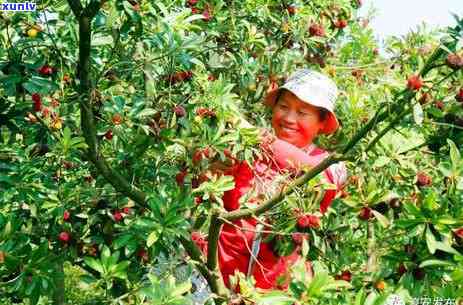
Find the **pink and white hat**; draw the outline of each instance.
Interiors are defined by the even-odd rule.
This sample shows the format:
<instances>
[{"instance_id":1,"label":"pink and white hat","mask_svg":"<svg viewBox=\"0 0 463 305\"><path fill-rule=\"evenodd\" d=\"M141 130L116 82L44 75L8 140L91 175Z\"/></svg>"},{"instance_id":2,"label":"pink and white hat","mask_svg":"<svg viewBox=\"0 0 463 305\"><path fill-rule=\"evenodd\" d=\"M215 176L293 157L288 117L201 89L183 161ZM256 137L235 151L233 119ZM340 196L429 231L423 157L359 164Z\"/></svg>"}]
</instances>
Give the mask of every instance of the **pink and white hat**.
<instances>
[{"instance_id":1,"label":"pink and white hat","mask_svg":"<svg viewBox=\"0 0 463 305\"><path fill-rule=\"evenodd\" d=\"M284 85L278 88L272 88L268 91L264 101L266 105L273 107L281 89L285 89L291 92L304 102L314 106L323 108L328 110L328 114L325 125L321 132L327 134L335 132L339 126L339 123L334 112L335 104L338 93L337 85L327 76L316 71L307 69L299 69L292 74Z\"/></svg>"}]
</instances>

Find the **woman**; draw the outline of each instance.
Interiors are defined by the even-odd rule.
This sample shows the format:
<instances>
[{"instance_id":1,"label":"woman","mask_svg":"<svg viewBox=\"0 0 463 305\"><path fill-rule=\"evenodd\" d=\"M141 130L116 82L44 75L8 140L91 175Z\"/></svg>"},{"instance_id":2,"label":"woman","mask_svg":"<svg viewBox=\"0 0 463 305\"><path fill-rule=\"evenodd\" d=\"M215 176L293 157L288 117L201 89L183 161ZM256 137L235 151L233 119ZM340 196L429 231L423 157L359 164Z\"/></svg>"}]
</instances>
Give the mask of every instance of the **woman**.
<instances>
[{"instance_id":1,"label":"woman","mask_svg":"<svg viewBox=\"0 0 463 305\"><path fill-rule=\"evenodd\" d=\"M298 173L301 166L315 166L328 156L327 152L315 146L312 142L320 134L329 134L335 132L339 124L334 112L334 106L337 93L336 85L326 76L314 71L303 69L295 72L281 88L276 88L267 93L265 104L272 108L272 125L275 135L268 145L261 145L265 152L270 152L270 158L256 160L251 168L246 161L238 162L232 167L223 172L234 177L235 189L225 192L223 199L225 209L231 211L240 208L240 199L245 195L253 194L258 195L247 200L248 203L258 204L265 198L279 190L278 186L272 190L273 182L284 172ZM230 277L237 271L254 277L257 287L264 289L286 289L289 282L289 267L300 257L299 248L289 255L284 257L276 256L269 243L262 242L257 238L255 232L258 221L255 217L233 221L223 225L219 238L218 248L219 266L226 286L230 288ZM320 205L320 211L323 215L346 180L346 168L341 162L331 166L323 172L327 181L336 185L337 190L327 190ZM206 242L196 236L197 243L202 246L203 252L207 251ZM253 249L259 249L256 256L251 256ZM311 271L310 263L306 266Z\"/></svg>"}]
</instances>

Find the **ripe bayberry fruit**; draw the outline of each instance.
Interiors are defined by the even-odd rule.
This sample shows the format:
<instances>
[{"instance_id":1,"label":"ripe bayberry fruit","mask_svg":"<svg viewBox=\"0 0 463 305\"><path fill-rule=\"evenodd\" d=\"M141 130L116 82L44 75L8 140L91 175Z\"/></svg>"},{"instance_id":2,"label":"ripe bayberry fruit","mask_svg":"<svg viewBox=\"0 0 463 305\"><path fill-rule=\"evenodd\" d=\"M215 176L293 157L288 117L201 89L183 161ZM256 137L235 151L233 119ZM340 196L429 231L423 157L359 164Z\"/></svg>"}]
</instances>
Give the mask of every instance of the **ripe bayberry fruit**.
<instances>
[{"instance_id":1,"label":"ripe bayberry fruit","mask_svg":"<svg viewBox=\"0 0 463 305\"><path fill-rule=\"evenodd\" d=\"M456 70L457 70L463 67L463 57L458 55L459 54L449 54L446 59L446 63L451 69Z\"/></svg>"},{"instance_id":2,"label":"ripe bayberry fruit","mask_svg":"<svg viewBox=\"0 0 463 305\"><path fill-rule=\"evenodd\" d=\"M320 226L320 218L314 215L308 214L307 215L303 215L298 217L297 221L297 225L300 229L311 228L319 228Z\"/></svg>"},{"instance_id":3,"label":"ripe bayberry fruit","mask_svg":"<svg viewBox=\"0 0 463 305\"><path fill-rule=\"evenodd\" d=\"M400 264L397 269L397 273L401 276L407 272L407 269L405 265L403 264L405 263L400 263Z\"/></svg>"},{"instance_id":4,"label":"ripe bayberry fruit","mask_svg":"<svg viewBox=\"0 0 463 305\"><path fill-rule=\"evenodd\" d=\"M335 27L339 29L343 29L344 28L348 25L348 21L344 19L338 19L334 24Z\"/></svg>"},{"instance_id":5,"label":"ripe bayberry fruit","mask_svg":"<svg viewBox=\"0 0 463 305\"><path fill-rule=\"evenodd\" d=\"M419 187L423 187L430 186L432 183L432 178L425 173L423 172L418 172L416 176L417 179L416 184Z\"/></svg>"},{"instance_id":6,"label":"ripe bayberry fruit","mask_svg":"<svg viewBox=\"0 0 463 305\"><path fill-rule=\"evenodd\" d=\"M33 93L31 97L34 104L34 111L37 112L41 110L42 106L41 96L37 93Z\"/></svg>"},{"instance_id":7,"label":"ripe bayberry fruit","mask_svg":"<svg viewBox=\"0 0 463 305\"><path fill-rule=\"evenodd\" d=\"M107 140L111 140L113 137L113 133L111 129L109 129L104 135L104 136Z\"/></svg>"},{"instance_id":8,"label":"ripe bayberry fruit","mask_svg":"<svg viewBox=\"0 0 463 305\"><path fill-rule=\"evenodd\" d=\"M287 10L289 14L289 15L293 15L297 13L297 7L293 5L289 5L291 6L288 6Z\"/></svg>"},{"instance_id":9,"label":"ripe bayberry fruit","mask_svg":"<svg viewBox=\"0 0 463 305\"><path fill-rule=\"evenodd\" d=\"M137 256L141 259L142 263L145 263L149 261L149 257L148 253L145 249L141 249L137 252Z\"/></svg>"},{"instance_id":10,"label":"ripe bayberry fruit","mask_svg":"<svg viewBox=\"0 0 463 305\"><path fill-rule=\"evenodd\" d=\"M70 220L70 212L66 210L65 210L63 214L63 220L66 221Z\"/></svg>"},{"instance_id":11,"label":"ripe bayberry fruit","mask_svg":"<svg viewBox=\"0 0 463 305\"><path fill-rule=\"evenodd\" d=\"M317 36L321 37L325 36L325 30L323 26L319 24L313 23L315 24L311 24L309 28L309 32L310 36Z\"/></svg>"},{"instance_id":12,"label":"ripe bayberry fruit","mask_svg":"<svg viewBox=\"0 0 463 305\"><path fill-rule=\"evenodd\" d=\"M113 214L114 220L117 222L121 221L123 218L123 217L122 213L118 210L116 210Z\"/></svg>"},{"instance_id":13,"label":"ripe bayberry fruit","mask_svg":"<svg viewBox=\"0 0 463 305\"><path fill-rule=\"evenodd\" d=\"M363 220L367 220L366 221L374 217L374 216L372 212L371 208L367 207L363 207L360 211L358 217Z\"/></svg>"},{"instance_id":14,"label":"ripe bayberry fruit","mask_svg":"<svg viewBox=\"0 0 463 305\"><path fill-rule=\"evenodd\" d=\"M435 107L441 110L444 110L444 105L443 101L439 100L435 102Z\"/></svg>"},{"instance_id":15,"label":"ripe bayberry fruit","mask_svg":"<svg viewBox=\"0 0 463 305\"><path fill-rule=\"evenodd\" d=\"M187 171L185 170L184 170L180 171L180 172L176 174L176 178L175 178L178 185L181 186L184 184L185 176L187 175Z\"/></svg>"},{"instance_id":16,"label":"ripe bayberry fruit","mask_svg":"<svg viewBox=\"0 0 463 305\"><path fill-rule=\"evenodd\" d=\"M346 270L342 272L341 275L336 275L335 278L337 280L343 280L349 282L351 281L352 277L352 275L350 271Z\"/></svg>"},{"instance_id":17,"label":"ripe bayberry fruit","mask_svg":"<svg viewBox=\"0 0 463 305\"><path fill-rule=\"evenodd\" d=\"M202 198L200 196L196 196L194 199L195 204L198 205L202 203Z\"/></svg>"},{"instance_id":18,"label":"ripe bayberry fruit","mask_svg":"<svg viewBox=\"0 0 463 305\"><path fill-rule=\"evenodd\" d=\"M415 91L420 90L423 84L423 82L420 76L418 75L413 75L409 77L407 81L407 89Z\"/></svg>"},{"instance_id":19,"label":"ripe bayberry fruit","mask_svg":"<svg viewBox=\"0 0 463 305\"><path fill-rule=\"evenodd\" d=\"M189 6L193 6L197 4L198 0L188 0L188 4Z\"/></svg>"},{"instance_id":20,"label":"ripe bayberry fruit","mask_svg":"<svg viewBox=\"0 0 463 305\"><path fill-rule=\"evenodd\" d=\"M197 149L193 154L192 161L194 165L196 165L201 161L203 157L203 153L201 149Z\"/></svg>"},{"instance_id":21,"label":"ripe bayberry fruit","mask_svg":"<svg viewBox=\"0 0 463 305\"><path fill-rule=\"evenodd\" d=\"M463 239L463 228L460 228L454 231L455 236L457 236L459 238Z\"/></svg>"},{"instance_id":22,"label":"ripe bayberry fruit","mask_svg":"<svg viewBox=\"0 0 463 305\"><path fill-rule=\"evenodd\" d=\"M177 117L182 117L186 115L186 111L184 107L180 105L178 105L174 107L174 113L175 113Z\"/></svg>"},{"instance_id":23,"label":"ripe bayberry fruit","mask_svg":"<svg viewBox=\"0 0 463 305\"><path fill-rule=\"evenodd\" d=\"M413 277L417 280L423 280L425 276L425 271L421 268L418 267L413 270Z\"/></svg>"},{"instance_id":24,"label":"ripe bayberry fruit","mask_svg":"<svg viewBox=\"0 0 463 305\"><path fill-rule=\"evenodd\" d=\"M54 70L51 66L47 65L45 65L41 67L38 70L39 74L43 75L44 76L49 76L53 74Z\"/></svg>"},{"instance_id":25,"label":"ripe bayberry fruit","mask_svg":"<svg viewBox=\"0 0 463 305\"><path fill-rule=\"evenodd\" d=\"M209 9L205 9L202 14L203 15L203 19L206 21L210 21L212 19L212 15Z\"/></svg>"},{"instance_id":26,"label":"ripe bayberry fruit","mask_svg":"<svg viewBox=\"0 0 463 305\"><path fill-rule=\"evenodd\" d=\"M130 215L130 211L131 211L129 207L124 207L123 209L123 213L128 215L129 213Z\"/></svg>"},{"instance_id":27,"label":"ripe bayberry fruit","mask_svg":"<svg viewBox=\"0 0 463 305\"><path fill-rule=\"evenodd\" d=\"M70 241L70 234L67 232L64 231L60 233L59 236L58 235L60 241L66 243Z\"/></svg>"},{"instance_id":28,"label":"ripe bayberry fruit","mask_svg":"<svg viewBox=\"0 0 463 305\"><path fill-rule=\"evenodd\" d=\"M215 117L216 115L216 114L213 110L206 108L199 108L196 110L196 114L201 117Z\"/></svg>"},{"instance_id":29,"label":"ripe bayberry fruit","mask_svg":"<svg viewBox=\"0 0 463 305\"><path fill-rule=\"evenodd\" d=\"M455 97L455 98L458 102L463 103L463 88L460 88L459 91Z\"/></svg>"}]
</instances>

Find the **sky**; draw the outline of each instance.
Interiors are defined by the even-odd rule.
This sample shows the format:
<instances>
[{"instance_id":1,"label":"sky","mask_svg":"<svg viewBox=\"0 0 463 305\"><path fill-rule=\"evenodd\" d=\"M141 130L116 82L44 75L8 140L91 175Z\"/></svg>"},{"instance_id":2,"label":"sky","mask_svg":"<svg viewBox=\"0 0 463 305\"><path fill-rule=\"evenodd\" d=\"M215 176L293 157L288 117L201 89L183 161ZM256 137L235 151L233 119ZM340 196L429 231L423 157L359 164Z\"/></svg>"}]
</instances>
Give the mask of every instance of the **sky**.
<instances>
[{"instance_id":1,"label":"sky","mask_svg":"<svg viewBox=\"0 0 463 305\"><path fill-rule=\"evenodd\" d=\"M456 26L455 20L451 13L455 13L463 18L463 0L363 0L363 4L360 13L364 17L372 7L376 8L375 18L370 23L375 32L375 36L381 41L392 35L397 36L401 36L414 29L424 21L431 26Z\"/></svg>"}]
</instances>

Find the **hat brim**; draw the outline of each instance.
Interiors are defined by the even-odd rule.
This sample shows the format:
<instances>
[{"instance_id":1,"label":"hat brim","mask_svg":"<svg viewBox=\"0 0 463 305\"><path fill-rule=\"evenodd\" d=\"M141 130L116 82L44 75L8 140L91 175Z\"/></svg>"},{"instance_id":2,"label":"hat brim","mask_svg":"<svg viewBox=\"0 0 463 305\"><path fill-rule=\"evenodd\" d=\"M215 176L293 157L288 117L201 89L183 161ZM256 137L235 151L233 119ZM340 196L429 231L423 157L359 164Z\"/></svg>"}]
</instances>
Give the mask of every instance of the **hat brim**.
<instances>
[{"instance_id":1,"label":"hat brim","mask_svg":"<svg viewBox=\"0 0 463 305\"><path fill-rule=\"evenodd\" d=\"M300 100L308 104L318 107L326 109L328 112L328 116L326 117L324 126L320 132L324 134L329 134L333 133L338 129L339 125L339 123L336 116L332 111L314 103L310 103L298 97ZM283 87L281 87L276 89L268 91L264 99L264 104L269 107L272 108L274 107L276 100L277 97L281 89L285 89L291 92L297 96L298 95L289 90Z\"/></svg>"}]
</instances>

